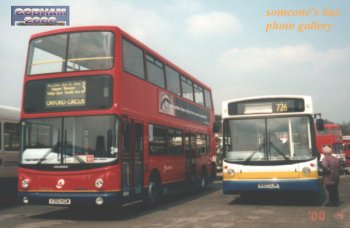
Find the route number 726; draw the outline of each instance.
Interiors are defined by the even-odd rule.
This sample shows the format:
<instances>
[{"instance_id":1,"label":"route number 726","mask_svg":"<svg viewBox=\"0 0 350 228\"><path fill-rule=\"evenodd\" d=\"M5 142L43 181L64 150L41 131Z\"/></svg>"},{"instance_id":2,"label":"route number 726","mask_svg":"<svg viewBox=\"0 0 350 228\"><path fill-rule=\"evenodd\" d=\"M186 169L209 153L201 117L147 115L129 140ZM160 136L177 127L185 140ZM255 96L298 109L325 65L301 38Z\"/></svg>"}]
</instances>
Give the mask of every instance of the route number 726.
<instances>
[{"instance_id":1,"label":"route number 726","mask_svg":"<svg viewBox=\"0 0 350 228\"><path fill-rule=\"evenodd\" d=\"M287 112L288 110L288 105L285 103L280 103L276 104L276 111L279 112Z\"/></svg>"}]
</instances>

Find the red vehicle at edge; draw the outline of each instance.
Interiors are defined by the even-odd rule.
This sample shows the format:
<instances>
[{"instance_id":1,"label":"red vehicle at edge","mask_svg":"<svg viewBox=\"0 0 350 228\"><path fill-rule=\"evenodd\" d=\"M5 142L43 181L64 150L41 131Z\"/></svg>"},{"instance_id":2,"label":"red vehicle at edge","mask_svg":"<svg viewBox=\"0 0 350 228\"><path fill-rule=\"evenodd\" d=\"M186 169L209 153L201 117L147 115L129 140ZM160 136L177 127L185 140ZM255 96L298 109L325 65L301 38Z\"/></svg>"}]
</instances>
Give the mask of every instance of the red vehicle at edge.
<instances>
[{"instance_id":1,"label":"red vehicle at edge","mask_svg":"<svg viewBox=\"0 0 350 228\"><path fill-rule=\"evenodd\" d=\"M215 152L215 140L213 130L214 112L210 88L161 56L117 27L107 26L89 26L54 30L33 35L30 39L24 83L21 123L22 130L18 185L18 200L25 204L75 205L80 204L96 205L121 204L142 200L154 205L162 194L173 190L191 187L205 188L212 175L213 169L211 159Z\"/></svg>"},{"instance_id":2,"label":"red vehicle at edge","mask_svg":"<svg viewBox=\"0 0 350 228\"><path fill-rule=\"evenodd\" d=\"M341 173L345 172L344 171L345 165L345 156L343 152L343 140L342 131L340 126L336 124L325 124L324 127L324 131L316 131L316 146L322 157L322 148L327 145L330 145L333 149L333 156L337 157L340 163L341 167Z\"/></svg>"},{"instance_id":3,"label":"red vehicle at edge","mask_svg":"<svg viewBox=\"0 0 350 228\"><path fill-rule=\"evenodd\" d=\"M350 136L343 136L343 148L346 159L345 164L346 162L346 167L350 167Z\"/></svg>"}]
</instances>

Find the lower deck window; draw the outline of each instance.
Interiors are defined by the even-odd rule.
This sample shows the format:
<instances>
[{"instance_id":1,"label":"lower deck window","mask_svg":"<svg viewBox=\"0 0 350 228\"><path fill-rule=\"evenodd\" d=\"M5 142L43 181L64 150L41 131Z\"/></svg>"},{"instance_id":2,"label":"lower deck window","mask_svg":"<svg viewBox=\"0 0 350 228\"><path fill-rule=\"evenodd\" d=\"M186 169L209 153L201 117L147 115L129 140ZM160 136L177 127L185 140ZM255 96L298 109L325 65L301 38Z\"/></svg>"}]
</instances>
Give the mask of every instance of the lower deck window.
<instances>
[{"instance_id":1,"label":"lower deck window","mask_svg":"<svg viewBox=\"0 0 350 228\"><path fill-rule=\"evenodd\" d=\"M20 139L19 141L20 135L20 129L19 124L13 123L5 123L4 126L4 147L5 151L18 151L20 147Z\"/></svg>"},{"instance_id":2,"label":"lower deck window","mask_svg":"<svg viewBox=\"0 0 350 228\"><path fill-rule=\"evenodd\" d=\"M166 147L167 129L163 127L153 125L149 125L149 152L152 154L166 154Z\"/></svg>"}]
</instances>

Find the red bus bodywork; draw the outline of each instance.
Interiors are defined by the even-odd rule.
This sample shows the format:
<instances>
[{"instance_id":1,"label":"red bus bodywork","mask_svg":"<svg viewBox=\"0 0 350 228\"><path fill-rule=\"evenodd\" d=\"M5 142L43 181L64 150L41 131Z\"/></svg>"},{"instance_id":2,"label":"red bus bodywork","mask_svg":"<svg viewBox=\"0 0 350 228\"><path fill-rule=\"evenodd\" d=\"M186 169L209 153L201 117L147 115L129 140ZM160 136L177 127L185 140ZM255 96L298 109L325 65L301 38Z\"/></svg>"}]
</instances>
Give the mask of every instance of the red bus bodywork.
<instances>
[{"instance_id":1,"label":"red bus bodywork","mask_svg":"<svg viewBox=\"0 0 350 228\"><path fill-rule=\"evenodd\" d=\"M69 165L47 165L47 168L35 164L27 165L20 162L18 170L18 195L19 201L28 204L55 204L72 205L81 203L86 204L117 204L146 198L153 189L151 185L158 185L155 191L163 193L178 187L186 187L190 181L188 177L189 169L186 164L191 163L195 164L194 178L197 185L206 184L213 172L211 158L215 152L215 140L213 132L214 111L211 98L205 102L212 103L209 108L171 92L133 75L123 70L123 62L122 43L124 39L135 45L143 51L143 56L149 54L166 65L177 71L195 84L210 92L210 88L161 56L117 27L107 26L90 26L86 27L66 28L32 35L31 40L57 34L93 31L108 31L114 33L114 59L112 68L104 70L91 70L43 74L31 76L26 73L24 77L23 108L25 104L25 93L26 85L34 81L56 79L62 80L83 77L87 78L100 75L107 75L112 77L113 98L111 106L105 109L101 109L28 113L22 108L21 119L24 127L26 121L44 118L78 117L101 116L105 115L116 116L118 124L116 144L118 156L114 164L93 166L86 168ZM176 129L181 130L182 152L176 155L166 153L159 155L150 153L150 135L158 125L164 130ZM209 115L208 123L204 124L159 112L159 99L162 94L168 95L173 99L205 112ZM198 135L204 135L207 143L206 152L201 154L196 152L199 144L192 140L198 140ZM136 163L136 151L141 141L141 156ZM186 147L187 143L194 143L191 147L192 156ZM22 148L22 154L27 149ZM130 141L125 141L128 136ZM128 149L124 148L128 143Z\"/></svg>"},{"instance_id":2,"label":"red bus bodywork","mask_svg":"<svg viewBox=\"0 0 350 228\"><path fill-rule=\"evenodd\" d=\"M340 126L336 124L325 124L324 127L324 131L317 131L316 129L316 146L321 155L322 155L322 149L325 145L329 145L332 147L333 151L333 156L337 157L339 160L343 170L345 163L345 156L343 150L343 140L342 131Z\"/></svg>"},{"instance_id":3,"label":"red bus bodywork","mask_svg":"<svg viewBox=\"0 0 350 228\"><path fill-rule=\"evenodd\" d=\"M350 136L343 136L343 148L346 159L346 166L349 167L350 167Z\"/></svg>"}]
</instances>

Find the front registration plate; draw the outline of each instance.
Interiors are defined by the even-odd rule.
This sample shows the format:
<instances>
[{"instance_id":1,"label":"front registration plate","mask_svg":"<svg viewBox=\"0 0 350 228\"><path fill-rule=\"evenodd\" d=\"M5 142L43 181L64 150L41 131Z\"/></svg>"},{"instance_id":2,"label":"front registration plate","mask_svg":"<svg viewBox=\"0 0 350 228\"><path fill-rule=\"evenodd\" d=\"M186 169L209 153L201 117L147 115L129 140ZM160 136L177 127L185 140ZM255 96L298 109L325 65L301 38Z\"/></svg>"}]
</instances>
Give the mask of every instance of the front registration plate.
<instances>
[{"instance_id":1,"label":"front registration plate","mask_svg":"<svg viewBox=\"0 0 350 228\"><path fill-rule=\"evenodd\" d=\"M277 183L261 183L263 184L258 184L258 189L280 189L280 185Z\"/></svg>"},{"instance_id":2,"label":"front registration plate","mask_svg":"<svg viewBox=\"0 0 350 228\"><path fill-rule=\"evenodd\" d=\"M70 205L71 203L71 199L63 198L50 198L49 200L49 204L52 205Z\"/></svg>"}]
</instances>

